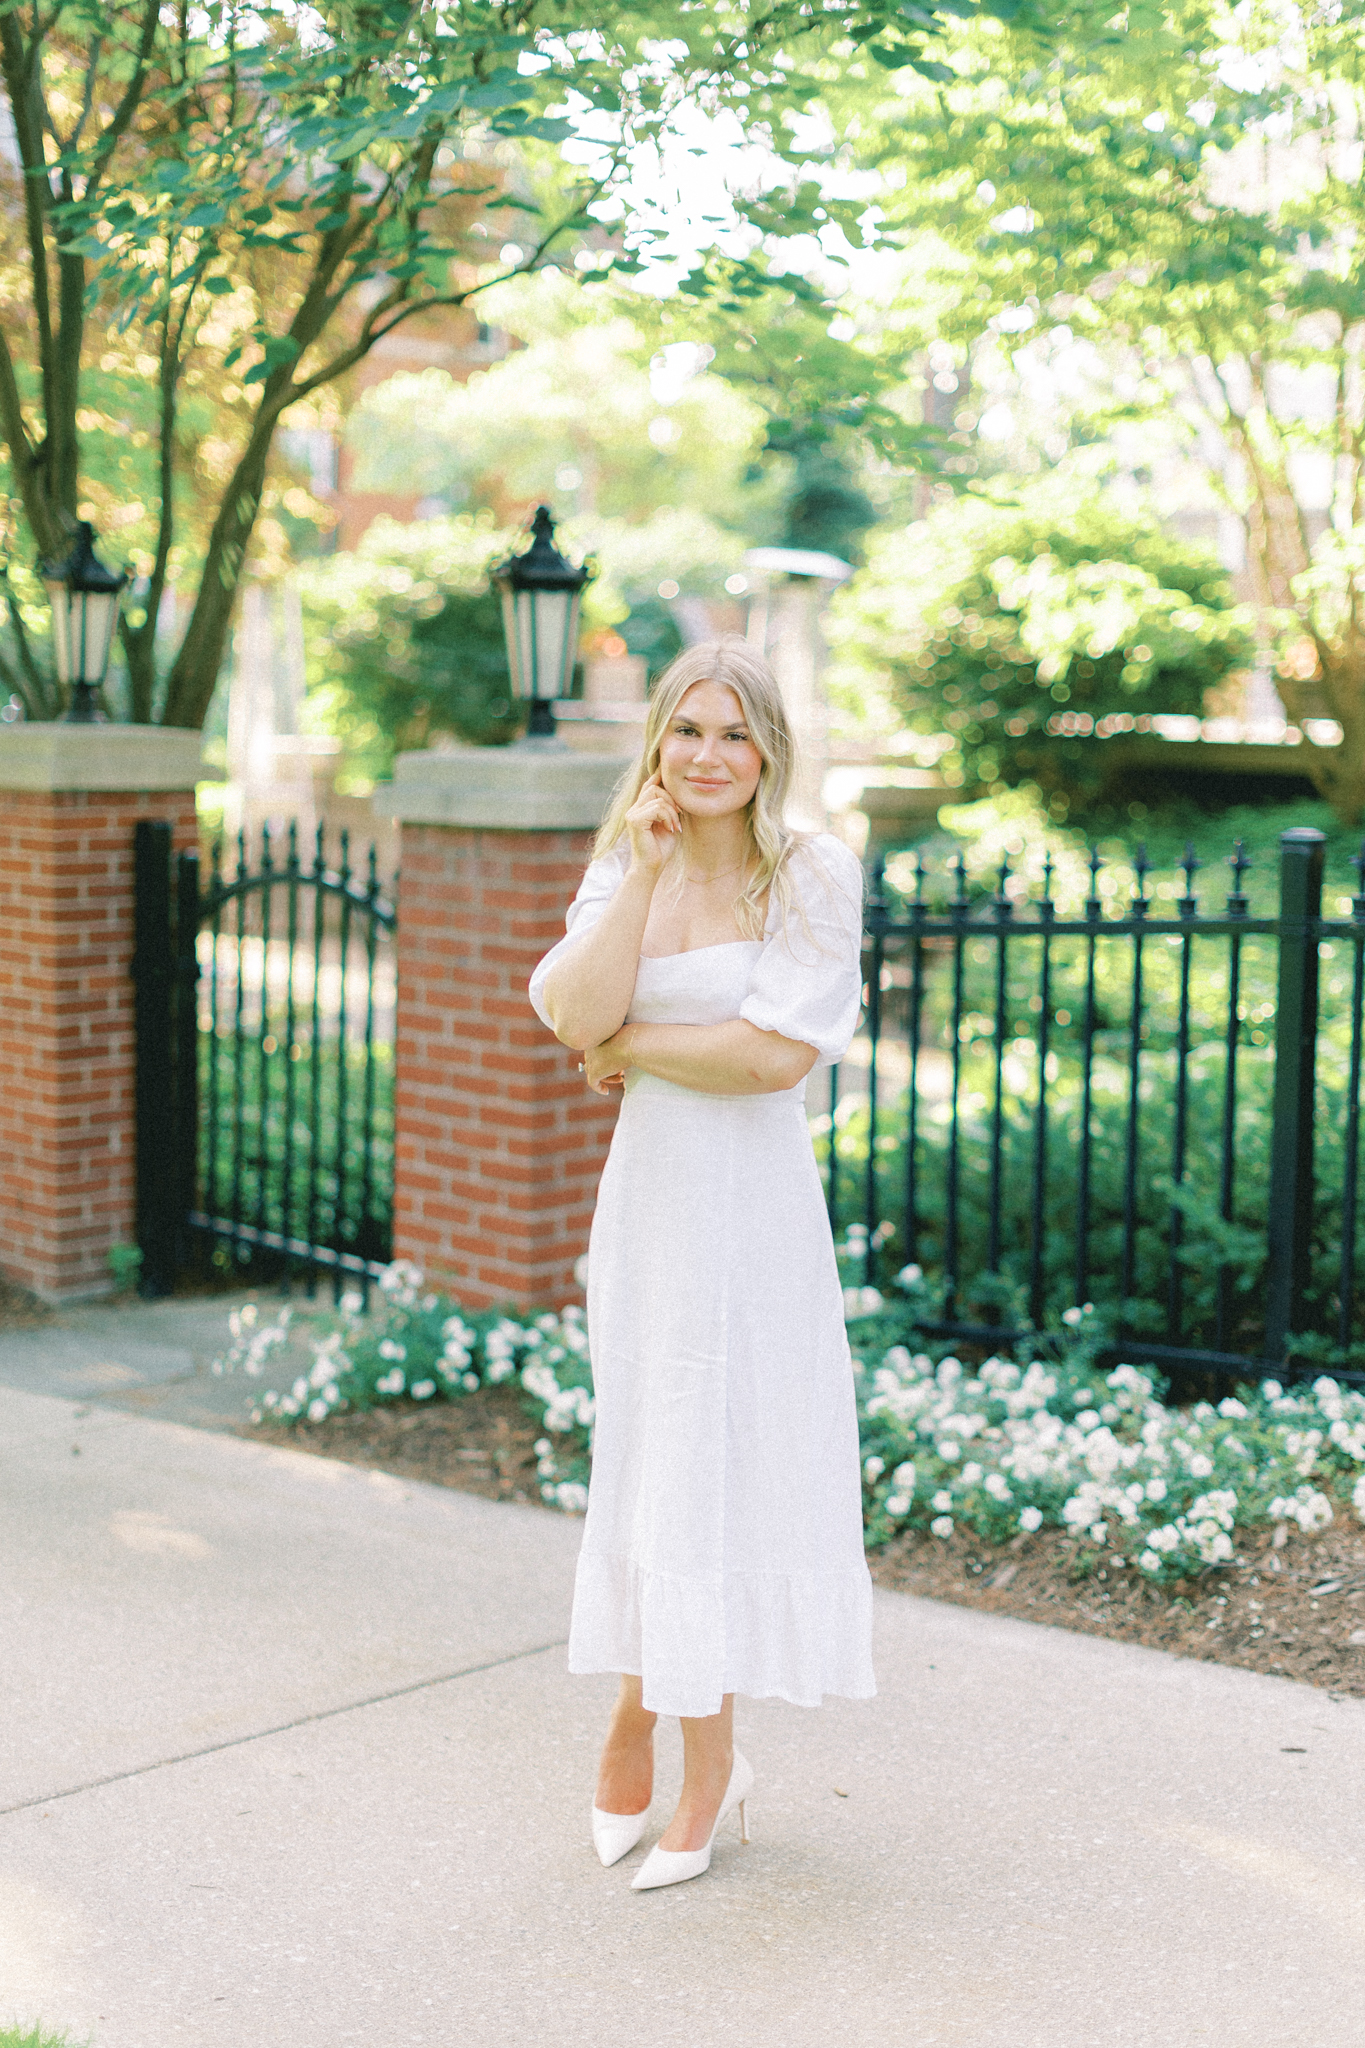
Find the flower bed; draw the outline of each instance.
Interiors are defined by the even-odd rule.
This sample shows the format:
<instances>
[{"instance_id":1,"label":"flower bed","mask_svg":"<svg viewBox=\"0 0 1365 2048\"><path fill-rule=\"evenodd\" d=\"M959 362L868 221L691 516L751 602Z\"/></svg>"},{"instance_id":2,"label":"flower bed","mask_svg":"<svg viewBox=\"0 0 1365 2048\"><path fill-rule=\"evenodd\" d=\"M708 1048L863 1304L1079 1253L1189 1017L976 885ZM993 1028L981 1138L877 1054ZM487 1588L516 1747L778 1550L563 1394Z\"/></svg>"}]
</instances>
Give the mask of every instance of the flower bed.
<instances>
[{"instance_id":1,"label":"flower bed","mask_svg":"<svg viewBox=\"0 0 1365 2048\"><path fill-rule=\"evenodd\" d=\"M1090 1309L1070 1311L1070 1344L1058 1360L989 1359L974 1369L901 1343L909 1312L852 1288L847 1301L858 1388L867 1543L874 1551L915 1530L946 1544L957 1533L997 1547L1047 1527L1065 1533L1073 1572L1126 1570L1153 1583L1188 1581L1233 1562L1245 1531L1317 1533L1343 1514L1365 1520L1365 1395L1327 1378L1288 1390L1272 1380L1221 1402L1182 1409L1164 1404L1155 1377L1129 1364L1100 1375L1093 1362L1104 1335ZM528 1318L465 1310L426 1288L420 1271L400 1262L386 1271L375 1311L364 1315L358 1295L346 1298L328 1327L308 1330L314 1365L285 1393L266 1392L252 1410L255 1422L294 1423L396 1402L457 1401L474 1389L518 1380L544 1431L536 1445L538 1485L546 1503L573 1513L586 1505L594 1407L585 1318L576 1307ZM291 1330L289 1310L264 1323L250 1307L233 1316L233 1345L215 1369L259 1376Z\"/></svg>"},{"instance_id":2,"label":"flower bed","mask_svg":"<svg viewBox=\"0 0 1365 2048\"><path fill-rule=\"evenodd\" d=\"M359 1292L343 1295L338 1311L304 1332L314 1363L284 1394L266 1390L251 1409L253 1422L318 1423L339 1412L368 1410L386 1403L455 1400L477 1389L518 1379L527 1397L539 1407L544 1435L536 1445L541 1498L568 1513L586 1508L594 1404L584 1315L574 1306L521 1321L501 1311L470 1312L426 1288L421 1271L406 1261L391 1264L378 1284L379 1302L367 1315ZM261 1377L274 1350L291 1336L292 1314L287 1306L266 1322L250 1304L231 1316L232 1344L212 1370Z\"/></svg>"}]
</instances>

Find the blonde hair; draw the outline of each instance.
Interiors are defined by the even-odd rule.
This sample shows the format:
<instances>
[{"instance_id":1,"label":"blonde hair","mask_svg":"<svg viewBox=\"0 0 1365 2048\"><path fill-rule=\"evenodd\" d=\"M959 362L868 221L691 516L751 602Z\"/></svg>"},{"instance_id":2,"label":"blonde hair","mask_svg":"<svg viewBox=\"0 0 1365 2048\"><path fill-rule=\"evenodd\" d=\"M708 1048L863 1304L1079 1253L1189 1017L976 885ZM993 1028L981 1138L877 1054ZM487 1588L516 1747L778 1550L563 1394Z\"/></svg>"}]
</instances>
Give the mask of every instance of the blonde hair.
<instances>
[{"instance_id":1,"label":"blonde hair","mask_svg":"<svg viewBox=\"0 0 1365 2048\"><path fill-rule=\"evenodd\" d=\"M767 663L741 639L729 637L699 643L682 651L656 681L650 699L641 759L619 782L593 848L597 860L614 850L626 832L625 819L647 781L658 771L662 741L686 693L698 682L713 682L734 692L750 736L763 759L757 789L747 809L748 873L735 907L737 925L750 939L763 937L766 900L772 892L784 920L791 906L785 856L805 836L788 827L783 816L796 765L795 741L777 681Z\"/></svg>"}]
</instances>

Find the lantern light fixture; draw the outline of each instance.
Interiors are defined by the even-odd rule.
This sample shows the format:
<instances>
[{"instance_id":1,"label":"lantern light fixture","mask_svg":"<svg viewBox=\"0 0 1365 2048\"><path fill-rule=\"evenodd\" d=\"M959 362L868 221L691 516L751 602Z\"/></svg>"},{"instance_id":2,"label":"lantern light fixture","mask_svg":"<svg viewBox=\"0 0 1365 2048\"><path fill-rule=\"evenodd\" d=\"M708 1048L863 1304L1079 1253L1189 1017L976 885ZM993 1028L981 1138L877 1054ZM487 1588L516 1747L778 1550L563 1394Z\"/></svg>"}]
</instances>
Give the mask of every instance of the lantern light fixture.
<instances>
[{"instance_id":1,"label":"lantern light fixture","mask_svg":"<svg viewBox=\"0 0 1365 2048\"><path fill-rule=\"evenodd\" d=\"M591 564L572 565L554 545L554 524L549 507L543 504L535 509L531 545L525 554L510 558L492 572L501 596L509 668L514 695L529 702L528 740L555 741L554 700L570 695L577 648L579 608L582 590L595 573Z\"/></svg>"},{"instance_id":2,"label":"lantern light fixture","mask_svg":"<svg viewBox=\"0 0 1365 2048\"><path fill-rule=\"evenodd\" d=\"M105 722L97 697L106 675L124 589L129 581L128 572L113 572L96 558L92 523L80 520L76 525L71 553L62 561L42 563L41 572L52 612L54 657L59 683L71 693L65 722L80 723Z\"/></svg>"}]
</instances>

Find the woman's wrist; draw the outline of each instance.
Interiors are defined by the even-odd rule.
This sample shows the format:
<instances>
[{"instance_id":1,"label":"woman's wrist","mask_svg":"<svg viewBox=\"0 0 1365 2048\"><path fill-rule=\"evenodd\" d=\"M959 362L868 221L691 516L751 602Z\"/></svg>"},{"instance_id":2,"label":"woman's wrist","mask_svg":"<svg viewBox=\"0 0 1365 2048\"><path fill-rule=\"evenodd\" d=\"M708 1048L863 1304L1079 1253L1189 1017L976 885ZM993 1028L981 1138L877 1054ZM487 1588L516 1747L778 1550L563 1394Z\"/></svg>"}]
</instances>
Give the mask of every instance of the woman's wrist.
<instances>
[{"instance_id":1,"label":"woman's wrist","mask_svg":"<svg viewBox=\"0 0 1365 2048\"><path fill-rule=\"evenodd\" d=\"M638 1025L628 1024L618 1033L614 1048L619 1055L623 1071L635 1065L633 1056L635 1036L639 1029Z\"/></svg>"},{"instance_id":2,"label":"woman's wrist","mask_svg":"<svg viewBox=\"0 0 1365 2048\"><path fill-rule=\"evenodd\" d=\"M651 864L644 861L632 850L622 887L633 887L651 896L662 872L662 861Z\"/></svg>"}]
</instances>

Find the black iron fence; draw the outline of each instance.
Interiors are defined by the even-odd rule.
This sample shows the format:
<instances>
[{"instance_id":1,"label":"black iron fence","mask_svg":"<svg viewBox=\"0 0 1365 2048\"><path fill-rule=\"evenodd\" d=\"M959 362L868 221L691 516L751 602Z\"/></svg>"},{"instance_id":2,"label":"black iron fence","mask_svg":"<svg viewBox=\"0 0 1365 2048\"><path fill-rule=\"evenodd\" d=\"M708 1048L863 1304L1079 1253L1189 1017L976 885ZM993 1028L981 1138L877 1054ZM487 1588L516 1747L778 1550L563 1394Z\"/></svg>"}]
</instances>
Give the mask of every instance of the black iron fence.
<instances>
[{"instance_id":1,"label":"black iron fence","mask_svg":"<svg viewBox=\"0 0 1365 2048\"><path fill-rule=\"evenodd\" d=\"M867 1026L852 1059L831 1072L822 1151L832 1220L865 1285L885 1287L909 1267L925 1335L990 1346L1061 1327L1071 1309L1093 1302L1126 1355L1179 1375L1314 1369L1365 1378L1365 1279L1358 1254L1361 1066L1365 1032L1365 851L1337 916L1323 916L1324 836L1303 828L1281 840L1277 892L1257 900L1239 847L1222 902L1201 902L1191 856L1174 894L1155 894L1141 854L1121 886L1097 855L1073 901L1045 865L1031 894L1006 862L983 891L963 862L936 878L917 857L873 876L866 923ZM391 1253L396 909L369 850L357 873L343 833L332 857L320 831L305 864L295 837L213 850L206 879L194 853L172 860L169 826L138 824L136 940L138 1235L147 1290L165 1292L197 1243L262 1270L374 1278Z\"/></svg>"},{"instance_id":2,"label":"black iron fence","mask_svg":"<svg viewBox=\"0 0 1365 2048\"><path fill-rule=\"evenodd\" d=\"M282 852L264 829L255 852L239 834L230 860L216 844L205 879L196 852L172 858L169 825L143 820L136 827L137 1206L144 1289L165 1292L197 1244L222 1247L238 1266L331 1274L337 1288L347 1274L364 1284L384 1267L391 1249L396 915L391 890L378 876L373 846L356 868L344 830L332 857L319 826L309 861L300 860L296 826L289 826Z\"/></svg>"},{"instance_id":3,"label":"black iron fence","mask_svg":"<svg viewBox=\"0 0 1365 2048\"><path fill-rule=\"evenodd\" d=\"M1365 1364L1358 1216L1362 1015L1365 998L1365 854L1342 916L1323 917L1324 835L1305 827L1280 841L1278 903L1254 913L1239 845L1225 901L1201 905L1192 853L1173 896L1154 898L1141 853L1121 899L1097 854L1089 862L1088 896L1056 902L1050 860L1030 897L1004 862L988 892L972 890L964 861L937 878L915 857L892 889L879 862L867 911L865 1077L851 1088L848 1068L832 1072L823 1153L831 1216L866 1285L885 1285L909 1267L926 1334L986 1345L1061 1326L1069 1311L1093 1302L1127 1356L1173 1371L1230 1376L1321 1361L1338 1371Z\"/></svg>"}]
</instances>

